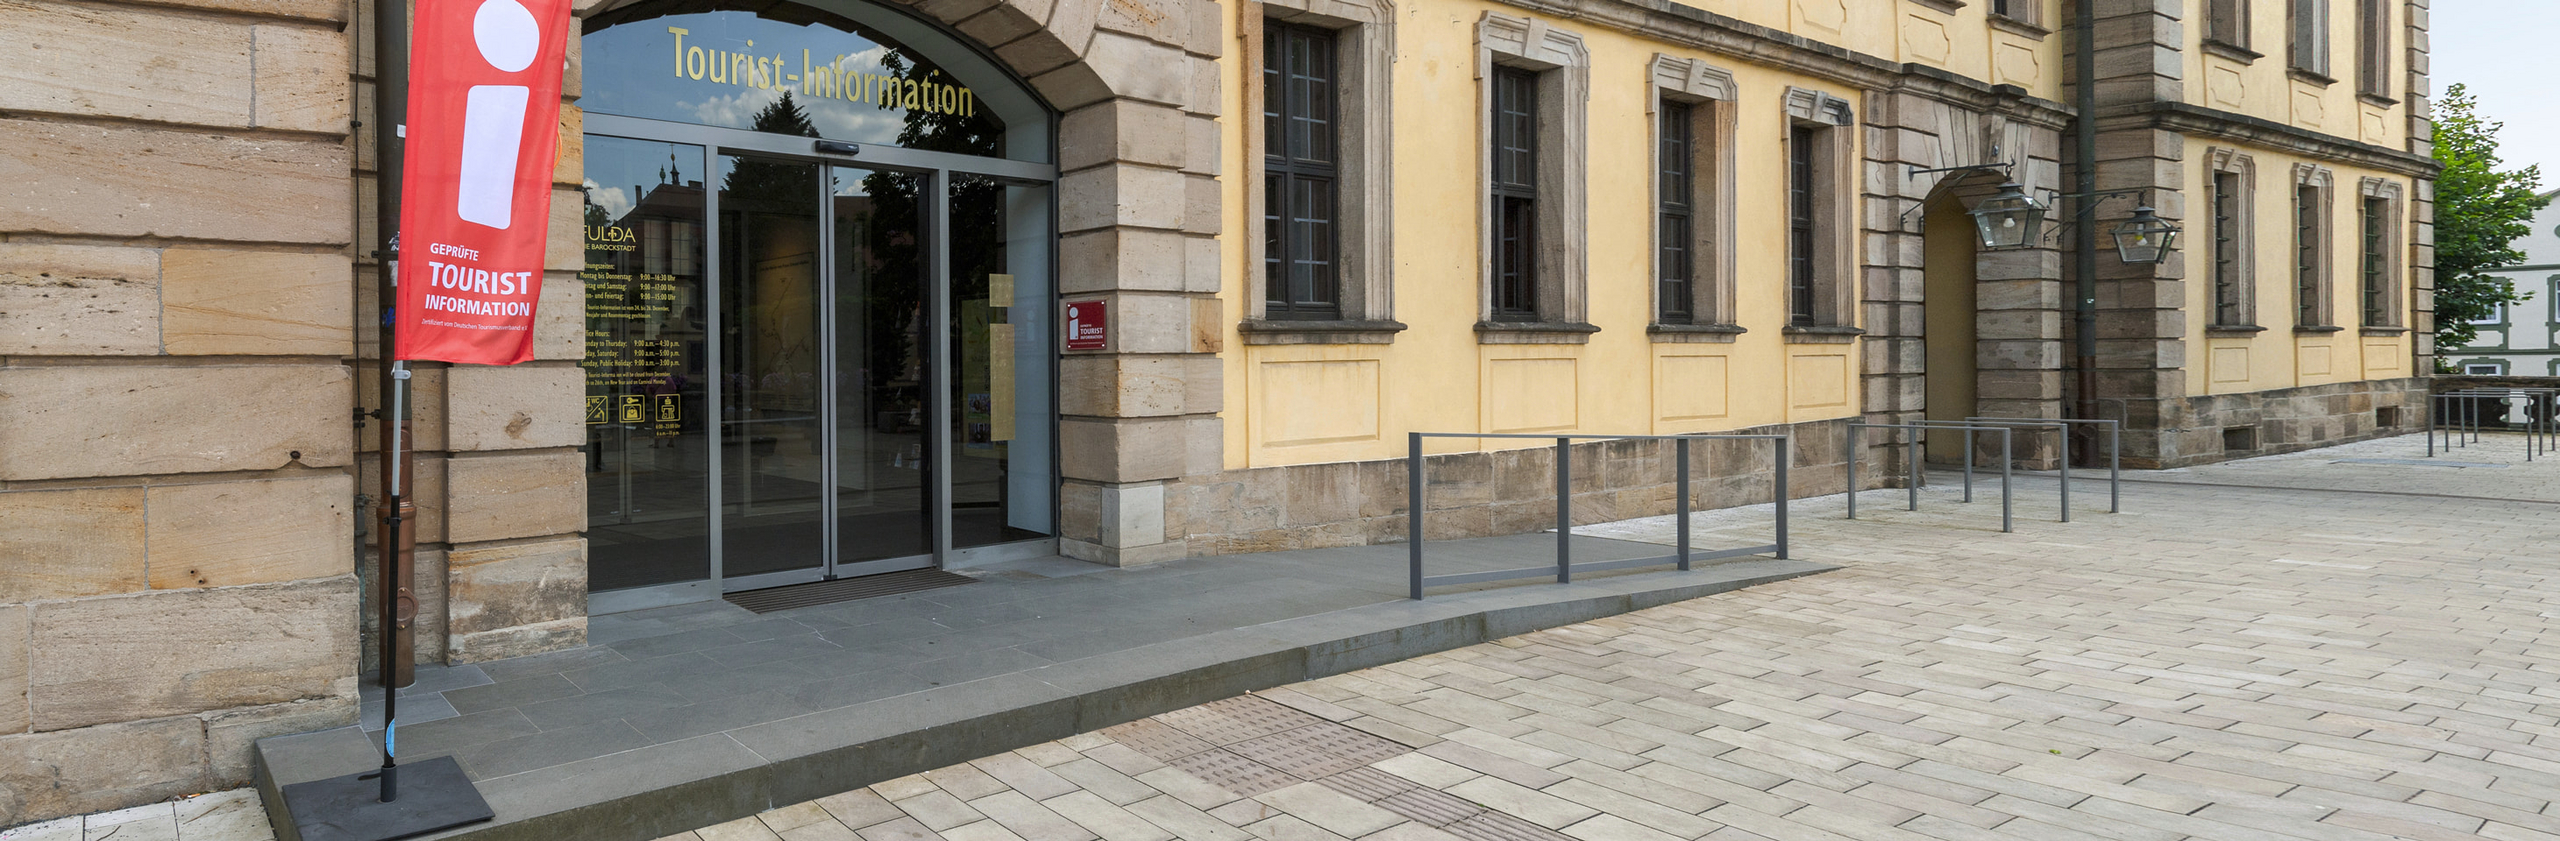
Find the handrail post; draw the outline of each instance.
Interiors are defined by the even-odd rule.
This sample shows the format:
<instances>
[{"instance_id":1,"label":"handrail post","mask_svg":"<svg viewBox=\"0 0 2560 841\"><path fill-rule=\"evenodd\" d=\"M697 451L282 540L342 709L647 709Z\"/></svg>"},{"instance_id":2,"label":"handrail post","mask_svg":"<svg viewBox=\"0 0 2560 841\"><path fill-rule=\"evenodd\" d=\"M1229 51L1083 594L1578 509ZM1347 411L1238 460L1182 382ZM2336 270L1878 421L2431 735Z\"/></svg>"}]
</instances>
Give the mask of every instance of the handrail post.
<instances>
[{"instance_id":1,"label":"handrail post","mask_svg":"<svg viewBox=\"0 0 2560 841\"><path fill-rule=\"evenodd\" d=\"M1675 457L1676 461L1675 478L1677 489L1675 493L1678 570L1691 571L1690 505L1691 501L1690 472L1690 438L1675 438Z\"/></svg>"},{"instance_id":2,"label":"handrail post","mask_svg":"<svg viewBox=\"0 0 2560 841\"><path fill-rule=\"evenodd\" d=\"M2056 424L2059 449L2061 522L2068 523L2071 518L2071 506L2070 502L2071 486L2070 472L2071 464L2071 429L2069 424Z\"/></svg>"},{"instance_id":3,"label":"handrail post","mask_svg":"<svg viewBox=\"0 0 2560 841\"><path fill-rule=\"evenodd\" d=\"M2120 500L2120 464L2122 437L2122 420L2109 420L2110 438L2110 460L2109 464L2110 500L2110 513L2121 513Z\"/></svg>"},{"instance_id":4,"label":"handrail post","mask_svg":"<svg viewBox=\"0 0 2560 841\"><path fill-rule=\"evenodd\" d=\"M1906 428L1906 456L1908 467L1907 491L1909 510L1916 511L1921 483L1922 471L1919 453L1924 430L1916 426Z\"/></svg>"},{"instance_id":5,"label":"handrail post","mask_svg":"<svg viewBox=\"0 0 2560 841\"><path fill-rule=\"evenodd\" d=\"M1963 472L1963 502L1968 503L1973 502L1975 432L1979 431L1972 427L1968 427L1963 430L1963 452L1961 457Z\"/></svg>"},{"instance_id":6,"label":"handrail post","mask_svg":"<svg viewBox=\"0 0 2560 841\"><path fill-rule=\"evenodd\" d=\"M1557 581L1562 584L1571 582L1570 552L1571 508L1570 498L1571 490L1570 437L1558 437L1556 454L1557 498L1556 508L1557 524L1556 557Z\"/></svg>"},{"instance_id":7,"label":"handrail post","mask_svg":"<svg viewBox=\"0 0 2560 841\"><path fill-rule=\"evenodd\" d=\"M1424 599L1424 520L1423 433L1413 431L1409 436L1407 479L1408 483L1408 537L1410 598L1417 601Z\"/></svg>"},{"instance_id":8,"label":"handrail post","mask_svg":"<svg viewBox=\"0 0 2560 841\"><path fill-rule=\"evenodd\" d=\"M1861 425L1853 420L1847 427L1847 450L1846 455L1847 477L1847 519L1856 520L1859 485L1858 480L1859 445L1861 436Z\"/></svg>"},{"instance_id":9,"label":"handrail post","mask_svg":"<svg viewBox=\"0 0 2560 841\"><path fill-rule=\"evenodd\" d=\"M2002 529L2004 533L2013 531L2013 499L2012 486L2014 454L2013 449L2013 429L2009 427L2001 427L2002 443L2002 477L2003 525Z\"/></svg>"},{"instance_id":10,"label":"handrail post","mask_svg":"<svg viewBox=\"0 0 2560 841\"><path fill-rule=\"evenodd\" d=\"M1775 511L1777 558L1782 560L1789 559L1789 466L1791 459L1791 437L1776 438L1776 463L1775 474L1776 490Z\"/></svg>"}]
</instances>

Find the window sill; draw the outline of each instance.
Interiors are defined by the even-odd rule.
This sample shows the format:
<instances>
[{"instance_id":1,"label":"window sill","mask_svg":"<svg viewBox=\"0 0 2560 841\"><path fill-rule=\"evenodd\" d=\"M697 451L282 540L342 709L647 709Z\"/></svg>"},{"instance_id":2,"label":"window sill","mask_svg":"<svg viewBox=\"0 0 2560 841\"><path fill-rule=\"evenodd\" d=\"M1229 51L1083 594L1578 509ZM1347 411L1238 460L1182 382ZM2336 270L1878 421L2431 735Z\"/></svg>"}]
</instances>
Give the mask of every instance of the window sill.
<instances>
[{"instance_id":1,"label":"window sill","mask_svg":"<svg viewBox=\"0 0 2560 841\"><path fill-rule=\"evenodd\" d=\"M2297 325L2293 329L2297 335L2312 334L2322 335L2343 332L2344 327L2329 325Z\"/></svg>"},{"instance_id":2,"label":"window sill","mask_svg":"<svg viewBox=\"0 0 2560 841\"><path fill-rule=\"evenodd\" d=\"M2400 101L2385 95L2366 92L2358 94L2358 100L2365 104L2386 108L2391 108L2399 105Z\"/></svg>"},{"instance_id":3,"label":"window sill","mask_svg":"<svg viewBox=\"0 0 2560 841\"><path fill-rule=\"evenodd\" d=\"M1656 343L1733 343L1738 335L1747 332L1745 328L1732 324L1691 324L1657 323L1647 327L1651 340Z\"/></svg>"},{"instance_id":4,"label":"window sill","mask_svg":"<svg viewBox=\"0 0 2560 841\"><path fill-rule=\"evenodd\" d=\"M2217 338L2250 338L2266 331L2266 327L2254 325L2211 325L2206 328L2208 337Z\"/></svg>"},{"instance_id":5,"label":"window sill","mask_svg":"<svg viewBox=\"0 0 2560 841\"><path fill-rule=\"evenodd\" d=\"M2407 328L2395 327L2388 327L2368 326L2360 329L2360 335L2370 337L2395 337L2409 332Z\"/></svg>"},{"instance_id":6,"label":"window sill","mask_svg":"<svg viewBox=\"0 0 2560 841\"><path fill-rule=\"evenodd\" d=\"M1851 344L1866 332L1859 328L1842 326L1803 326L1792 325L1782 328L1785 341L1790 344Z\"/></svg>"},{"instance_id":7,"label":"window sill","mask_svg":"<svg viewBox=\"0 0 2560 841\"><path fill-rule=\"evenodd\" d=\"M1912 0L1914 2L1943 13L1954 14L1968 4L1963 0Z\"/></svg>"},{"instance_id":8,"label":"window sill","mask_svg":"<svg viewBox=\"0 0 2560 841\"><path fill-rule=\"evenodd\" d=\"M2044 41L2051 33L2051 29L2020 19L2006 15L1994 13L1987 16L1988 24L1993 28L2027 37L2037 41Z\"/></svg>"},{"instance_id":9,"label":"window sill","mask_svg":"<svg viewBox=\"0 0 2560 841\"><path fill-rule=\"evenodd\" d=\"M2203 52L2238 61L2244 64L2253 64L2255 60L2265 57L2262 53L2258 53L2243 46L2218 39L2208 38L2202 42Z\"/></svg>"},{"instance_id":10,"label":"window sill","mask_svg":"<svg viewBox=\"0 0 2560 841\"><path fill-rule=\"evenodd\" d=\"M2288 70L2289 77L2296 81L2306 82L2324 88L2330 87L2338 81L2334 78L2306 68L2295 67Z\"/></svg>"},{"instance_id":11,"label":"window sill","mask_svg":"<svg viewBox=\"0 0 2560 841\"><path fill-rule=\"evenodd\" d=\"M1480 321L1475 326L1480 344L1588 344L1590 334L1599 332L1600 328L1594 325L1578 322L1514 322Z\"/></svg>"},{"instance_id":12,"label":"window sill","mask_svg":"<svg viewBox=\"0 0 2560 841\"><path fill-rule=\"evenodd\" d=\"M1284 320L1250 319L1238 324L1245 345L1364 344L1391 344L1395 334L1408 328L1406 324L1392 320Z\"/></svg>"}]
</instances>

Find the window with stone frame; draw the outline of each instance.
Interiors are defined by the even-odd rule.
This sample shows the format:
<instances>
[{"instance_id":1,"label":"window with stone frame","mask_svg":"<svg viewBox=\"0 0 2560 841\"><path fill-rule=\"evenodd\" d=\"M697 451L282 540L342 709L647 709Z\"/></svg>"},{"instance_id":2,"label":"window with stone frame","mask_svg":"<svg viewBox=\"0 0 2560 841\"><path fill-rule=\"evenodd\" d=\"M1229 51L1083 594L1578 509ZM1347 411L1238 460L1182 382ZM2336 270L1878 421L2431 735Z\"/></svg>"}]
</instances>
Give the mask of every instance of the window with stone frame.
<instances>
[{"instance_id":1,"label":"window with stone frame","mask_svg":"<svg viewBox=\"0 0 2560 841\"><path fill-rule=\"evenodd\" d=\"M2401 186L2397 181L2369 177L2362 180L2359 190L2358 239L2358 267L2362 326L2370 330L2395 331L2405 326L2401 291L2398 229L2401 223Z\"/></svg>"},{"instance_id":2,"label":"window with stone frame","mask_svg":"<svg viewBox=\"0 0 2560 841\"><path fill-rule=\"evenodd\" d=\"M2297 328L2333 328L2332 232L2332 173L2327 169L2308 164L2297 164L2294 171L2294 278Z\"/></svg>"},{"instance_id":3,"label":"window with stone frame","mask_svg":"<svg viewBox=\"0 0 2560 841\"><path fill-rule=\"evenodd\" d=\"M2390 32L2390 12L2388 0L2354 0L2357 4L2357 27L2358 93L2383 98L2391 98L2393 86L2389 77L2392 40Z\"/></svg>"},{"instance_id":4,"label":"window with stone frame","mask_svg":"<svg viewBox=\"0 0 2560 841\"><path fill-rule=\"evenodd\" d=\"M2326 80L2331 74L2331 39L2329 0L2289 0L2287 24L2289 63L2291 69Z\"/></svg>"},{"instance_id":5,"label":"window with stone frame","mask_svg":"<svg viewBox=\"0 0 2560 841\"><path fill-rule=\"evenodd\" d=\"M2036 26L2042 26L2041 13L2042 0L1992 0L1990 10L1993 15Z\"/></svg>"},{"instance_id":6,"label":"window with stone frame","mask_svg":"<svg viewBox=\"0 0 2560 841\"><path fill-rule=\"evenodd\" d=\"M1246 49L1261 51L1244 59L1262 68L1262 84L1246 86L1246 110L1263 114L1262 130L1247 133L1247 160L1263 171L1244 180L1250 201L1265 212L1248 216L1246 244L1251 262L1263 268L1252 274L1242 337L1246 344L1387 343L1405 326L1393 320L1391 243L1390 94L1394 18L1390 7L1361 0L1265 0L1247 20Z\"/></svg>"},{"instance_id":7,"label":"window with stone frame","mask_svg":"<svg viewBox=\"0 0 2560 841\"><path fill-rule=\"evenodd\" d=\"M1339 320L1341 312L1336 253L1337 159L1334 36L1330 30L1275 22L1265 25L1263 67L1264 300L1266 318Z\"/></svg>"},{"instance_id":8,"label":"window with stone frame","mask_svg":"<svg viewBox=\"0 0 2560 841\"><path fill-rule=\"evenodd\" d=\"M2250 48L2250 0L2205 0L2205 21L2204 36L2206 41L2246 50Z\"/></svg>"},{"instance_id":9,"label":"window with stone frame","mask_svg":"<svg viewBox=\"0 0 2560 841\"><path fill-rule=\"evenodd\" d=\"M2215 328L2256 330L2254 299L2254 164L2251 158L2228 149L2211 150L2206 183L2207 233L2210 245L2208 284L2209 326Z\"/></svg>"},{"instance_id":10,"label":"window with stone frame","mask_svg":"<svg viewBox=\"0 0 2560 841\"><path fill-rule=\"evenodd\" d=\"M1485 12L1478 26L1479 113L1484 122L1480 150L1485 200L1480 224L1483 268L1478 340L1490 343L1584 343L1597 328L1587 323L1587 218L1585 150L1590 61L1581 36L1549 27L1544 21Z\"/></svg>"},{"instance_id":11,"label":"window with stone frame","mask_svg":"<svg viewBox=\"0 0 2560 841\"><path fill-rule=\"evenodd\" d=\"M1655 258L1654 323L1649 330L1657 341L1728 341L1742 330L1734 325L1733 238L1735 85L1730 73L1700 60L1657 54L1648 67L1649 102L1653 107L1656 224L1652 233Z\"/></svg>"},{"instance_id":12,"label":"window with stone frame","mask_svg":"<svg viewBox=\"0 0 2560 841\"><path fill-rule=\"evenodd\" d=\"M1850 215L1852 203L1854 116L1847 100L1819 91L1791 87L1782 99L1788 120L1783 162L1784 204L1780 209L1786 222L1786 332L1795 337L1854 331L1854 296L1851 291L1854 220Z\"/></svg>"},{"instance_id":13,"label":"window with stone frame","mask_svg":"<svg viewBox=\"0 0 2560 841\"><path fill-rule=\"evenodd\" d=\"M1493 162L1489 191L1494 221L1493 278L1490 309L1491 321L1536 322L1540 316L1537 276L1537 178L1538 138L1537 73L1517 67L1496 67L1491 78L1493 89L1490 119Z\"/></svg>"}]
</instances>

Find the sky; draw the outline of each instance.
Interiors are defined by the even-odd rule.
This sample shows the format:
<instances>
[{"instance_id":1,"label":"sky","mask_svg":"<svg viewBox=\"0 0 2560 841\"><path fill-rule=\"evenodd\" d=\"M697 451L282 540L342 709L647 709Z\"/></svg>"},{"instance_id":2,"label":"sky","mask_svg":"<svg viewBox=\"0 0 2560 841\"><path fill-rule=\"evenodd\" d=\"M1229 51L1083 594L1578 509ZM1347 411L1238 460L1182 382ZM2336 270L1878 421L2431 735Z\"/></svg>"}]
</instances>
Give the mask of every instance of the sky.
<instances>
[{"instance_id":1,"label":"sky","mask_svg":"<svg viewBox=\"0 0 2560 841\"><path fill-rule=\"evenodd\" d=\"M2560 0L2433 0L2430 21L2432 87L2439 95L2454 84L2464 84L2478 100L2481 117L2507 124L2499 136L2501 156L2510 169L2539 163L2543 168L2545 190L2560 188L2560 87Z\"/></svg>"}]
</instances>

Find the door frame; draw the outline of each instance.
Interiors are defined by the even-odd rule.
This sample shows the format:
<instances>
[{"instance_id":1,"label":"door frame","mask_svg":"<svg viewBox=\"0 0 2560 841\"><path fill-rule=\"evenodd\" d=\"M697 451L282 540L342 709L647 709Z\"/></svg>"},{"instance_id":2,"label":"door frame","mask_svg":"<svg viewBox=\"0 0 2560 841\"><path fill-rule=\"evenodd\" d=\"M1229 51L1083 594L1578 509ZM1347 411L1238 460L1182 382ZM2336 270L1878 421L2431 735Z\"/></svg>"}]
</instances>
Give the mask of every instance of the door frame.
<instances>
[{"instance_id":1,"label":"door frame","mask_svg":"<svg viewBox=\"0 0 2560 841\"><path fill-rule=\"evenodd\" d=\"M838 431L835 423L821 423L823 556L815 567L731 578L725 575L722 523L725 448L720 415L724 354L719 341L706 342L704 366L712 372L705 395L713 413L706 467L709 523L707 579L588 594L590 615L711 599L725 593L950 564L955 557L1000 557L1053 553L1054 543L1038 553L1003 551L1010 544L956 549L952 527L952 466L950 322L949 190L954 172L1049 186L1052 195L1050 246L1054 250L1058 169L1055 165L873 144L863 144L590 112L585 117L582 134L699 146L705 178L704 229L705 264L718 272L723 255L718 190L713 181L721 157L741 155L820 166L817 236L820 291L832 290L835 259L833 169L840 167L911 173L923 179L926 199L922 224L927 255L925 285L927 366L926 434L932 475L924 488L931 546L925 555L838 563ZM833 305L822 305L818 314L820 342L828 351L818 356L824 412L834 413L836 318ZM725 313L716 275L705 305L705 317L715 332ZM1058 462L1054 442L1048 460L1054 477ZM821 150L821 144L852 152Z\"/></svg>"}]
</instances>

